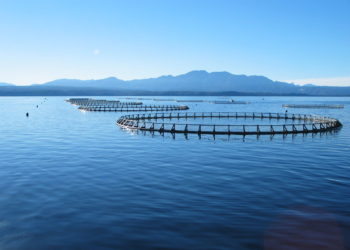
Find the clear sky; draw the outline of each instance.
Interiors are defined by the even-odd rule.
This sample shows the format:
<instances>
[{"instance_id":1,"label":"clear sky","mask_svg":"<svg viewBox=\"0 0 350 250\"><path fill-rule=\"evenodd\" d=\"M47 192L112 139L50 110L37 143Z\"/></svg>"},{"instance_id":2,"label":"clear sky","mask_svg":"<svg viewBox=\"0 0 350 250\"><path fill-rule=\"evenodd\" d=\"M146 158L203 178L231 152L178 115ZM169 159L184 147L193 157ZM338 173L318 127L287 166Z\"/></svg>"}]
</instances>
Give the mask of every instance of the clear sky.
<instances>
[{"instance_id":1,"label":"clear sky","mask_svg":"<svg viewBox=\"0 0 350 250\"><path fill-rule=\"evenodd\" d=\"M33 83L40 83L60 78L99 79L113 76L123 79L145 78L171 74L176 75L199 69L210 71L228 71L235 74L263 75L275 80L285 80L303 83L310 82L325 85L350 85L350 0L344 0L225 0L51 0L0 0L0 82L8 82L23 85Z\"/></svg>"}]
</instances>

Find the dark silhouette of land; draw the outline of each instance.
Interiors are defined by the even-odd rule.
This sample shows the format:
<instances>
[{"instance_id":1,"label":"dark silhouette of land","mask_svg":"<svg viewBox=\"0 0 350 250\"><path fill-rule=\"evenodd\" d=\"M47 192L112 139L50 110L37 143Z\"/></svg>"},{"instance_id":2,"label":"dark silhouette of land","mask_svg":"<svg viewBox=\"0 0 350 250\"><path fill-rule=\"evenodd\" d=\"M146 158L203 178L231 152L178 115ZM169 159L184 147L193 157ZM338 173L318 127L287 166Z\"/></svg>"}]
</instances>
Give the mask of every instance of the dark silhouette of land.
<instances>
[{"instance_id":1,"label":"dark silhouette of land","mask_svg":"<svg viewBox=\"0 0 350 250\"><path fill-rule=\"evenodd\" d=\"M267 95L320 96L350 96L350 87L337 87L317 86L310 84L303 86L277 81L273 81L263 76L256 76L236 75L226 72L217 72L209 73L205 71L192 71L186 74L175 76L163 76L156 78L124 81L113 77L96 80L61 79L41 84L26 86L17 86L5 83L0 83L0 96L65 96L120 95L173 95L177 96L186 95L201 95L205 96L214 95L222 95L226 96L233 95Z\"/></svg>"}]
</instances>

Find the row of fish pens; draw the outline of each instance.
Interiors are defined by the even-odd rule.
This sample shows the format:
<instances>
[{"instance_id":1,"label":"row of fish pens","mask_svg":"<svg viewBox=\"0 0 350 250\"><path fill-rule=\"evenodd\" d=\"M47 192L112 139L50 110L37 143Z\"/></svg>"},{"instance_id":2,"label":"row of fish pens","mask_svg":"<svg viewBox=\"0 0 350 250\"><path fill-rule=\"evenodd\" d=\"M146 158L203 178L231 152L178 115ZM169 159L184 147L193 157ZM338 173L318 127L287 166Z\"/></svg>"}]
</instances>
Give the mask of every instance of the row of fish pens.
<instances>
[{"instance_id":1,"label":"row of fish pens","mask_svg":"<svg viewBox=\"0 0 350 250\"><path fill-rule=\"evenodd\" d=\"M111 106L130 105L141 105L144 103L140 102L121 102L118 100L106 100L100 99L82 98L73 98L65 100L73 105L82 106Z\"/></svg>"},{"instance_id":2,"label":"row of fish pens","mask_svg":"<svg viewBox=\"0 0 350 250\"><path fill-rule=\"evenodd\" d=\"M79 107L79 109L84 111L105 112L134 112L138 111L143 112L164 111L168 111L185 110L189 109L188 106L167 105L140 105L136 106L130 105L124 105L126 106L112 107L106 107L102 106L98 107L87 107L83 106Z\"/></svg>"},{"instance_id":3,"label":"row of fish pens","mask_svg":"<svg viewBox=\"0 0 350 250\"><path fill-rule=\"evenodd\" d=\"M84 111L107 112L133 112L138 111L143 112L162 111L166 111L187 110L189 106L166 105L142 105L142 102L125 102L106 100L101 100L86 98L71 98L66 101L74 105L78 105L80 107L77 109Z\"/></svg>"}]
</instances>

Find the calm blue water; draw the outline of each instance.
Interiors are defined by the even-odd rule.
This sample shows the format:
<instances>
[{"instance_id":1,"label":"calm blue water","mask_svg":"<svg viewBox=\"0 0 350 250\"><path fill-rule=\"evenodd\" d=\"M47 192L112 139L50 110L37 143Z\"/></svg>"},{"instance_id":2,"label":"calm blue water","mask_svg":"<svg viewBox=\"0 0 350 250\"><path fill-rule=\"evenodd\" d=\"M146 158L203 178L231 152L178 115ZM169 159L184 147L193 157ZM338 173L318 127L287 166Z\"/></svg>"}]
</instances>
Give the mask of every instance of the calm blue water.
<instances>
[{"instance_id":1,"label":"calm blue water","mask_svg":"<svg viewBox=\"0 0 350 250\"><path fill-rule=\"evenodd\" d=\"M251 101L250 105L217 105L206 103L189 103L190 111L238 111L285 112L281 105L287 103L316 103L345 104L345 109L333 110L311 109L289 109L289 113L321 114L337 118L343 123L343 128L337 133L318 135L275 136L219 137L178 136L138 134L121 130L115 123L121 113L107 113L81 112L59 97L25 97L0 97L0 249L127 249L155 248L214 249L284 249L295 246L305 249L344 249L350 246L350 98L264 97L237 97L236 100ZM221 98L204 97L211 100L220 100ZM177 104L169 102L157 102L163 104ZM25 117L27 111L31 116Z\"/></svg>"}]
</instances>

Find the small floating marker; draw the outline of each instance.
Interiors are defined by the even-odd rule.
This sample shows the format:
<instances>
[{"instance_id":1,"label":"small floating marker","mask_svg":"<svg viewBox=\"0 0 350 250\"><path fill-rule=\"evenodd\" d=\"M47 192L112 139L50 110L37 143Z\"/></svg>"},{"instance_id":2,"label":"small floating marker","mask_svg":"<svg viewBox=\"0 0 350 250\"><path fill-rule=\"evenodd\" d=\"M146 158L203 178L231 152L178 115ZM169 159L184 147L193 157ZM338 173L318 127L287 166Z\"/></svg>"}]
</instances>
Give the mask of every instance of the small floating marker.
<instances>
[{"instance_id":1,"label":"small floating marker","mask_svg":"<svg viewBox=\"0 0 350 250\"><path fill-rule=\"evenodd\" d=\"M29 113L27 111L26 116L27 117L29 117Z\"/></svg>"}]
</instances>

